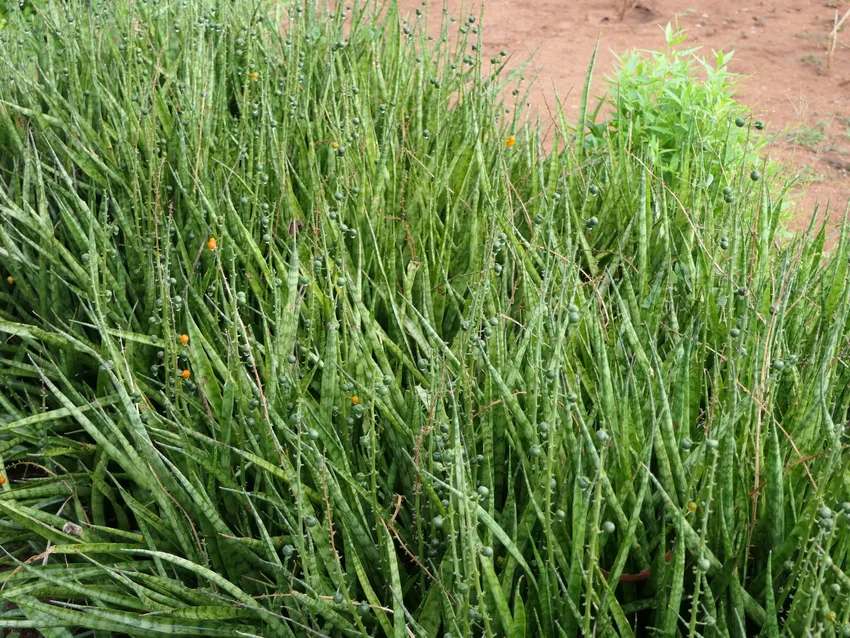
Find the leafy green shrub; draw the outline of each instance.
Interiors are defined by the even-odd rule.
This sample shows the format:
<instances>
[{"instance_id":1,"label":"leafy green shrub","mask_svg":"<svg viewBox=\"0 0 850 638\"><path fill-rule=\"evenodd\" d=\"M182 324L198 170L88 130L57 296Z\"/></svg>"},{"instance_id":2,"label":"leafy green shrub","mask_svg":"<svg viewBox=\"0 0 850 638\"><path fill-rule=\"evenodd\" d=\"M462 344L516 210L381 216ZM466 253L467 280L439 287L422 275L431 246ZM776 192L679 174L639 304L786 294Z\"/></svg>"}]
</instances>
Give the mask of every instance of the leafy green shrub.
<instances>
[{"instance_id":1,"label":"leafy green shrub","mask_svg":"<svg viewBox=\"0 0 850 638\"><path fill-rule=\"evenodd\" d=\"M35 10L35 6L32 0L3 0L0 4L0 29L4 29L8 24L8 20L10 11L14 11L25 16L31 16Z\"/></svg>"},{"instance_id":2,"label":"leafy green shrub","mask_svg":"<svg viewBox=\"0 0 850 638\"><path fill-rule=\"evenodd\" d=\"M320 14L313 7L235 2L84 3L73 0L40 13L21 44L4 42L0 58L12 81L0 83L0 236L2 363L0 541L6 550L1 627L36 627L49 636L101 633L204 635L614 635L744 635L838 631L847 625L848 465L848 235L828 258L823 228L777 246L780 204L738 155L720 166L734 198L708 183L709 161L691 147L689 182L671 182L607 133L588 147L565 128L545 155L536 127L518 119L519 97L506 121L501 59L481 60L476 16L455 23L444 13L440 38L431 42L419 17L377 16L373 6Z\"/></svg>"},{"instance_id":3,"label":"leafy green shrub","mask_svg":"<svg viewBox=\"0 0 850 638\"><path fill-rule=\"evenodd\" d=\"M680 188L682 181L687 182L694 170L688 161L697 158L704 164L699 170L717 179L718 187L726 186L733 176L723 173L729 166L761 169L764 161L759 152L767 142L756 133L764 128L764 122L750 119L734 99L737 77L727 69L732 53L717 52L712 62L699 57L696 48L681 48L687 35L668 24L665 31L668 52L633 52L618 58L617 66L608 81L610 93L606 100L613 108L608 119L592 130L597 132L596 137L613 137L628 148L642 152L674 188ZM770 165L770 177L776 168Z\"/></svg>"}]
</instances>

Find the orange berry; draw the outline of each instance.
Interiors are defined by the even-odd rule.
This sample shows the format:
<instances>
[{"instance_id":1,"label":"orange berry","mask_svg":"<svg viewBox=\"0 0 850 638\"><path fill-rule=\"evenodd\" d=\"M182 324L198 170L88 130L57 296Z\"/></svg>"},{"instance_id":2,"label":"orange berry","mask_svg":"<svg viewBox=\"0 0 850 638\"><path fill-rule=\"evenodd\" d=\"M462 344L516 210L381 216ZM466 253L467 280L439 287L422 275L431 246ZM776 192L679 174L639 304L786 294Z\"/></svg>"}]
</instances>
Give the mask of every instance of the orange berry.
<instances>
[{"instance_id":1,"label":"orange berry","mask_svg":"<svg viewBox=\"0 0 850 638\"><path fill-rule=\"evenodd\" d=\"M4 476L0 476L0 485L4 485L6 483L6 479Z\"/></svg>"},{"instance_id":2,"label":"orange berry","mask_svg":"<svg viewBox=\"0 0 850 638\"><path fill-rule=\"evenodd\" d=\"M508 148L512 148L515 144L516 140L515 136L508 136L506 140L506 144Z\"/></svg>"},{"instance_id":3,"label":"orange berry","mask_svg":"<svg viewBox=\"0 0 850 638\"><path fill-rule=\"evenodd\" d=\"M189 337L187 334L183 334L180 336L180 340L181 344L186 345L189 341Z\"/></svg>"},{"instance_id":4,"label":"orange berry","mask_svg":"<svg viewBox=\"0 0 850 638\"><path fill-rule=\"evenodd\" d=\"M697 504L695 502L692 502L688 503L687 509L691 512L695 512L697 508Z\"/></svg>"},{"instance_id":5,"label":"orange berry","mask_svg":"<svg viewBox=\"0 0 850 638\"><path fill-rule=\"evenodd\" d=\"M249 75L253 79L258 79L259 77L259 73L257 72L253 72Z\"/></svg>"},{"instance_id":6,"label":"orange berry","mask_svg":"<svg viewBox=\"0 0 850 638\"><path fill-rule=\"evenodd\" d=\"M181 375L184 379L189 379L191 375L191 371L187 369L183 369L185 370L182 370Z\"/></svg>"},{"instance_id":7,"label":"orange berry","mask_svg":"<svg viewBox=\"0 0 850 638\"><path fill-rule=\"evenodd\" d=\"M12 277L11 275L7 277L7 281L10 285L14 284L15 280L13 276Z\"/></svg>"},{"instance_id":8,"label":"orange berry","mask_svg":"<svg viewBox=\"0 0 850 638\"><path fill-rule=\"evenodd\" d=\"M335 142L331 144L332 148L332 149L336 150L339 149L339 144Z\"/></svg>"},{"instance_id":9,"label":"orange berry","mask_svg":"<svg viewBox=\"0 0 850 638\"><path fill-rule=\"evenodd\" d=\"M207 246L209 250L213 251L215 250L217 246L217 242L215 238L211 237L207 242Z\"/></svg>"},{"instance_id":10,"label":"orange berry","mask_svg":"<svg viewBox=\"0 0 850 638\"><path fill-rule=\"evenodd\" d=\"M351 397L351 402L354 406L355 405L359 404L360 400L358 396L355 395Z\"/></svg>"}]
</instances>

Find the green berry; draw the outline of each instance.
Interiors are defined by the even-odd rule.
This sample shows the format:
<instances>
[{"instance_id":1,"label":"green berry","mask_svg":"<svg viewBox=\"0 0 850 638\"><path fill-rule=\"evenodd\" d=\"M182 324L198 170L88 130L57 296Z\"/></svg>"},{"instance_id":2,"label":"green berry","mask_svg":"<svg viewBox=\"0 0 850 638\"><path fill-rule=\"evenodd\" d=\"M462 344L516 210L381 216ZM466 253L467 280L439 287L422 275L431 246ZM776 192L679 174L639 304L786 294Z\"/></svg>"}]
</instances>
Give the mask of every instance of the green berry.
<instances>
[{"instance_id":1,"label":"green berry","mask_svg":"<svg viewBox=\"0 0 850 638\"><path fill-rule=\"evenodd\" d=\"M697 563L698 568L702 571L707 572L710 568L710 561L705 558L700 558Z\"/></svg>"},{"instance_id":2,"label":"green berry","mask_svg":"<svg viewBox=\"0 0 850 638\"><path fill-rule=\"evenodd\" d=\"M605 521L602 525L602 531L607 534L611 534L615 532L616 527L614 523L610 521Z\"/></svg>"},{"instance_id":3,"label":"green berry","mask_svg":"<svg viewBox=\"0 0 850 638\"><path fill-rule=\"evenodd\" d=\"M693 443L691 439L687 437L683 439L682 439L680 443L680 446L682 450L687 451L691 449L693 445Z\"/></svg>"},{"instance_id":4,"label":"green berry","mask_svg":"<svg viewBox=\"0 0 850 638\"><path fill-rule=\"evenodd\" d=\"M737 117L735 121L735 125L740 128L741 128L745 126L745 122L744 118L740 117Z\"/></svg>"},{"instance_id":5,"label":"green berry","mask_svg":"<svg viewBox=\"0 0 850 638\"><path fill-rule=\"evenodd\" d=\"M540 445L535 444L531 446L530 451L530 455L535 458L541 456L542 452L542 447L541 449Z\"/></svg>"},{"instance_id":6,"label":"green berry","mask_svg":"<svg viewBox=\"0 0 850 638\"><path fill-rule=\"evenodd\" d=\"M488 558L493 556L493 552L492 548L488 546L485 546L481 548L481 553L483 556Z\"/></svg>"},{"instance_id":7,"label":"green berry","mask_svg":"<svg viewBox=\"0 0 850 638\"><path fill-rule=\"evenodd\" d=\"M437 529L442 529L442 528L444 524L444 520L441 516L437 516L432 519L432 525Z\"/></svg>"},{"instance_id":8,"label":"green berry","mask_svg":"<svg viewBox=\"0 0 850 638\"><path fill-rule=\"evenodd\" d=\"M759 171L755 170L753 170L750 175L751 180L754 181L758 181L761 177L761 175Z\"/></svg>"},{"instance_id":9,"label":"green berry","mask_svg":"<svg viewBox=\"0 0 850 638\"><path fill-rule=\"evenodd\" d=\"M765 123L761 120L756 120L754 125L757 130L763 130L765 127Z\"/></svg>"},{"instance_id":10,"label":"green berry","mask_svg":"<svg viewBox=\"0 0 850 638\"><path fill-rule=\"evenodd\" d=\"M334 593L333 599L336 604L342 604L344 601L344 597L342 593L338 591Z\"/></svg>"},{"instance_id":11,"label":"green berry","mask_svg":"<svg viewBox=\"0 0 850 638\"><path fill-rule=\"evenodd\" d=\"M305 518L305 522L306 526L311 528L316 526L317 524L317 520L314 516L310 515L309 515Z\"/></svg>"}]
</instances>

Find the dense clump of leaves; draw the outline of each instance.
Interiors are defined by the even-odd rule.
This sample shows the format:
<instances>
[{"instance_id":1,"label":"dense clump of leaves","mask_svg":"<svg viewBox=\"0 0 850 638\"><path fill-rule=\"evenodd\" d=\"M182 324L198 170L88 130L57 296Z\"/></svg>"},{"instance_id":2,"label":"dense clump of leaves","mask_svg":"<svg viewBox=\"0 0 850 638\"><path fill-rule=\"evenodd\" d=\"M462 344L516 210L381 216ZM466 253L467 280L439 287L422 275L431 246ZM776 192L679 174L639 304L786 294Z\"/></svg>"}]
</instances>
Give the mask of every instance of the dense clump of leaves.
<instances>
[{"instance_id":1,"label":"dense clump of leaves","mask_svg":"<svg viewBox=\"0 0 850 638\"><path fill-rule=\"evenodd\" d=\"M730 166L760 168L765 159L760 153L767 141L757 133L766 127L763 121L754 119L742 111L735 99L737 76L727 69L733 54L718 51L710 61L699 57L697 48L682 48L687 35L668 24L665 31L667 51L632 51L618 58L615 70L607 79L608 91L604 101L610 108L605 120L591 126L592 135L588 140L597 143L613 134L629 148L643 150L648 160L673 189L679 190L696 175L716 177ZM780 168L769 161L767 173L773 177ZM701 166L695 170L691 161L699 161Z\"/></svg>"},{"instance_id":2,"label":"dense clump of leaves","mask_svg":"<svg viewBox=\"0 0 850 638\"><path fill-rule=\"evenodd\" d=\"M4 35L0 58L7 81L0 83L0 333L0 455L4 601L14 603L0 627L37 627L47 636L116 632L138 635L588 635L741 635L839 631L848 624L848 360L848 236L827 256L824 227L780 245L774 241L781 207L741 153L721 160L685 145L689 180L668 181L651 159L656 149L608 127L559 131L545 155L538 129L523 119L524 98L503 103L503 59L481 60L480 19L442 16L440 36L430 41L423 19L354 3L351 8L238 1L71 2L23 18L13 13L14 38Z\"/></svg>"}]
</instances>

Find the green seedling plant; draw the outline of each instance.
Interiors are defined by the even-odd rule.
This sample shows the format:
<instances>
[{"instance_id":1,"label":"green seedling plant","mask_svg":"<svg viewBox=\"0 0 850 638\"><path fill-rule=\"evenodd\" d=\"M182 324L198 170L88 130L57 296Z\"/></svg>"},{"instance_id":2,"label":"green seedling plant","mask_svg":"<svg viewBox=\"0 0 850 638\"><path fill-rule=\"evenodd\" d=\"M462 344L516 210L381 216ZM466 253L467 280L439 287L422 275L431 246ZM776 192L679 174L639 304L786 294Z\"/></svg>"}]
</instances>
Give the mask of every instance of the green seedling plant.
<instances>
[{"instance_id":1,"label":"green seedling plant","mask_svg":"<svg viewBox=\"0 0 850 638\"><path fill-rule=\"evenodd\" d=\"M704 164L698 172L706 173L718 189L728 186L738 176L727 173L730 167L750 166L761 169L767 140L759 132L765 129L765 123L742 112L734 97L738 77L727 69L733 53L716 52L710 61L698 56L699 48L685 48L686 33L668 24L665 29L666 52L633 51L618 57L615 71L607 78L608 90L605 102L610 107L602 126L591 127L603 139L615 132L614 137L630 151L642 149L663 178L677 191L691 180L692 167L687 160L698 158ZM778 170L773 163L767 162L766 176L773 178Z\"/></svg>"},{"instance_id":2,"label":"green seedling plant","mask_svg":"<svg viewBox=\"0 0 850 638\"><path fill-rule=\"evenodd\" d=\"M545 152L541 124L526 118L524 93L512 93L504 58L482 59L482 15L454 16L431 7L400 20L396 6L197 0L67 0L25 16L12 6L0 46L0 516L2 630L36 629L46 636L478 636L836 636L850 629L848 410L850 406L848 224L829 253L823 213L804 232L779 242L785 185L768 185L754 121L729 97L726 70L709 86L670 86L692 101L690 128L669 130L681 143L675 160L649 111L665 85L635 86L626 97L641 116L604 126L604 109L581 105L591 127L561 125ZM440 21L439 35L430 39L425 14Z\"/></svg>"}]
</instances>

